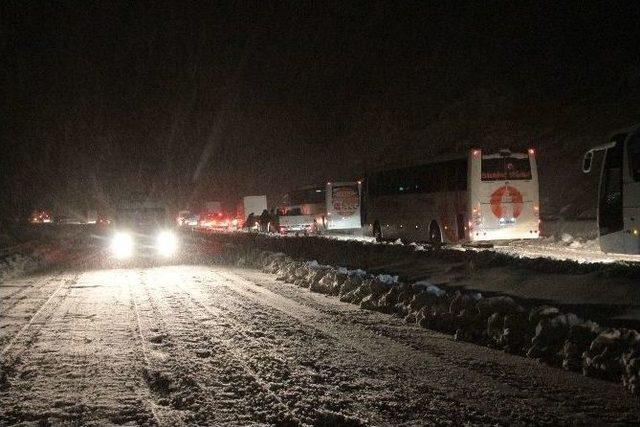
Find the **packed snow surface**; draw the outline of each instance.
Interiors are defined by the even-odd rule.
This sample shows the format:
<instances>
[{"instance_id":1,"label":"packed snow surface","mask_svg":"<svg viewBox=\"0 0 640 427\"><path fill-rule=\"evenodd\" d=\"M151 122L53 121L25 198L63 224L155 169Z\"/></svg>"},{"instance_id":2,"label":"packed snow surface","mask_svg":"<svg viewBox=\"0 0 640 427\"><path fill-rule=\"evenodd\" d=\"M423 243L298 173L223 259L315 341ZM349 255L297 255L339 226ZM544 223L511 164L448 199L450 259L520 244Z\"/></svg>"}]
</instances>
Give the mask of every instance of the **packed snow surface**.
<instances>
[{"instance_id":1,"label":"packed snow surface","mask_svg":"<svg viewBox=\"0 0 640 427\"><path fill-rule=\"evenodd\" d=\"M618 385L547 367L532 360L455 340L449 336L408 324L396 317L367 310L275 280L275 275L254 270L228 267L178 265L174 266L71 270L5 281L1 286L0 347L2 366L0 381L0 425L22 422L93 425L116 424L301 425L570 424L638 423L638 403ZM431 283L420 285L437 294L439 289Z\"/></svg>"},{"instance_id":2,"label":"packed snow surface","mask_svg":"<svg viewBox=\"0 0 640 427\"><path fill-rule=\"evenodd\" d=\"M583 263L605 263L609 264L621 262L632 263L640 263L640 255L611 254L603 253L600 249L597 237L597 224L593 221L571 221L559 220L542 223L546 234L541 239L498 242L492 248L482 248L518 258L545 258L557 260L565 260ZM364 232L360 232L349 235L324 234L323 237L336 240L348 240L372 243L376 243L374 237L366 236ZM407 243L417 251L425 251L425 244L411 242ZM461 250L470 250L469 246L457 245L450 245L451 248ZM403 244L399 239L393 242L385 242L379 244L394 245Z\"/></svg>"}]
</instances>

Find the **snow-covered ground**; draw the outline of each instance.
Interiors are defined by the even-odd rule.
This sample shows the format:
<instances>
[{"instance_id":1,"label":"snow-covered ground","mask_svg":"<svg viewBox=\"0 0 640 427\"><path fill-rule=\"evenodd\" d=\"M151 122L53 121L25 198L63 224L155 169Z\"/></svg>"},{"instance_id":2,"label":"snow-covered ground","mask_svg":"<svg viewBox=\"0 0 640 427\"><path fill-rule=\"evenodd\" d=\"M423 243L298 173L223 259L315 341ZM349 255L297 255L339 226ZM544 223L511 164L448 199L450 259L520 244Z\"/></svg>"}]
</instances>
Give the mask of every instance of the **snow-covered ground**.
<instances>
[{"instance_id":1,"label":"snow-covered ground","mask_svg":"<svg viewBox=\"0 0 640 427\"><path fill-rule=\"evenodd\" d=\"M576 261L582 263L603 263L610 264L623 262L640 264L640 255L611 254L603 253L600 249L597 240L590 240L586 241L576 240L572 235L566 235L565 240L545 239L534 241L517 241L502 245L497 245L492 249L497 252L523 258L546 258L560 260Z\"/></svg>"},{"instance_id":2,"label":"snow-covered ground","mask_svg":"<svg viewBox=\"0 0 640 427\"><path fill-rule=\"evenodd\" d=\"M76 225L68 226L40 225L42 226L26 226L14 227L11 232L0 234L0 283L6 280L19 277L65 263L76 265L82 260L87 261L86 254L91 253L97 254L104 245L105 234L108 230L95 226L80 226Z\"/></svg>"},{"instance_id":3,"label":"snow-covered ground","mask_svg":"<svg viewBox=\"0 0 640 427\"><path fill-rule=\"evenodd\" d=\"M640 263L640 255L609 254L603 253L600 249L597 237L597 226L594 220L555 220L542 223L545 237L539 239L497 243L492 247L486 247L481 249L493 251L518 258L527 258L531 259L544 258L559 260L575 261L581 263L603 263L610 264L622 262L627 263ZM359 231L351 234L339 234L328 232L322 235L323 238L344 241L355 241L371 243L376 243L372 236L368 236L363 232ZM461 245L446 245L451 248L465 251L473 248ZM423 248L425 244L415 243L408 243L419 249ZM387 242L381 244L401 244L401 242Z\"/></svg>"},{"instance_id":4,"label":"snow-covered ground","mask_svg":"<svg viewBox=\"0 0 640 427\"><path fill-rule=\"evenodd\" d=\"M453 341L453 337L403 323L402 319L367 310L276 280L274 275L250 269L184 265L176 266L69 271L8 281L0 285L3 309L0 313L0 351L3 369L0 384L0 425L20 422L93 425L116 424L192 424L225 425L275 424L351 425L508 424L631 424L639 422L637 400L623 391L622 386L547 367L534 361L463 342Z\"/></svg>"}]
</instances>

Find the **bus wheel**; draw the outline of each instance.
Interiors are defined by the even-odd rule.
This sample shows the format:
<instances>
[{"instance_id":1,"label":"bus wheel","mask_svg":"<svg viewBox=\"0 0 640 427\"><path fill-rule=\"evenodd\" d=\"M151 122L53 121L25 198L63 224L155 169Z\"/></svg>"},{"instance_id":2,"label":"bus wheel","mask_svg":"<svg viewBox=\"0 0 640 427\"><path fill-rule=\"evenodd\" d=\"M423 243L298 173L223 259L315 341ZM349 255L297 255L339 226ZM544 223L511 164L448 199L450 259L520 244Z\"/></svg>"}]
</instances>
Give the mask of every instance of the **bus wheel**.
<instances>
[{"instance_id":1,"label":"bus wheel","mask_svg":"<svg viewBox=\"0 0 640 427\"><path fill-rule=\"evenodd\" d=\"M376 221L373 225L373 237L374 235L376 241L378 242L382 242L383 238L382 232L380 224Z\"/></svg>"},{"instance_id":2,"label":"bus wheel","mask_svg":"<svg viewBox=\"0 0 640 427\"><path fill-rule=\"evenodd\" d=\"M439 225L438 225L436 221L432 221L430 225L429 232L429 238L431 243L442 243L442 236Z\"/></svg>"}]
</instances>

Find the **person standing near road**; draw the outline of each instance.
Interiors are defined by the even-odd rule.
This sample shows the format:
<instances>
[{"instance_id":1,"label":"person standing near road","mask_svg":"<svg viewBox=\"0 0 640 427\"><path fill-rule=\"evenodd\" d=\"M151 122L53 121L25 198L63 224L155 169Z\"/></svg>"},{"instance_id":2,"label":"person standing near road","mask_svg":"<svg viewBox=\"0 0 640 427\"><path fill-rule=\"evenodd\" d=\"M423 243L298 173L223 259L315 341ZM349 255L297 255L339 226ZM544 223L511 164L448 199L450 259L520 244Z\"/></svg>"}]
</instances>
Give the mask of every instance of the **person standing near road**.
<instances>
[{"instance_id":1,"label":"person standing near road","mask_svg":"<svg viewBox=\"0 0 640 427\"><path fill-rule=\"evenodd\" d=\"M243 226L243 228L247 228L250 232L255 223L255 216L253 212L251 212L248 216Z\"/></svg>"},{"instance_id":2,"label":"person standing near road","mask_svg":"<svg viewBox=\"0 0 640 427\"><path fill-rule=\"evenodd\" d=\"M264 209L261 214L259 218L260 230L263 232L268 232L269 230L269 225L271 222L271 216L268 210Z\"/></svg>"}]
</instances>

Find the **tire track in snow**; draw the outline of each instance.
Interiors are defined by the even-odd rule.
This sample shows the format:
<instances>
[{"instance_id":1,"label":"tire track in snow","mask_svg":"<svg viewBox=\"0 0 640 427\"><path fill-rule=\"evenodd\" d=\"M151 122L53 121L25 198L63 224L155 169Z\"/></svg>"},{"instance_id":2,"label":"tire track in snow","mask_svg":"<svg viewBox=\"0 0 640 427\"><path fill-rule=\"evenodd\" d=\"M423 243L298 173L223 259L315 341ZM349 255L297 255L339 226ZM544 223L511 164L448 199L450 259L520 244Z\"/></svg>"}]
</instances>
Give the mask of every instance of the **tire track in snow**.
<instances>
[{"instance_id":1,"label":"tire track in snow","mask_svg":"<svg viewBox=\"0 0 640 427\"><path fill-rule=\"evenodd\" d=\"M509 397L524 410L528 406L527 410L535 413L538 408L526 404L518 384L505 383L501 376L482 368L481 363L476 366L466 366L457 361L438 355L434 356L410 347L392 338L378 335L358 324L348 323L350 331L360 330L361 332L344 336L345 325L323 322L321 318L330 316L310 306L305 305L256 284L252 281L243 278L234 273L217 268L214 272L225 278L235 286L222 282L233 291L245 297L267 305L299 321L308 327L333 336L343 345L350 346L365 355L375 360L384 355L406 359L405 363L409 365L417 361L428 360L429 366L436 369L429 369L429 375L434 375L434 383L439 383L446 388L452 388L459 390L455 394L457 400L472 407L479 407L488 414L497 413L496 402L488 401L483 390L492 389L503 399ZM438 372L449 372L456 369L456 377L437 377ZM539 399L548 400L550 394L542 392L538 394ZM572 375L563 371L562 375ZM586 383L591 379L583 379ZM461 388L465 392L458 392Z\"/></svg>"},{"instance_id":2,"label":"tire track in snow","mask_svg":"<svg viewBox=\"0 0 640 427\"><path fill-rule=\"evenodd\" d=\"M242 354L234 348L234 344L231 340L220 337L213 337L208 334L206 338L215 340L215 343L220 345L233 359L236 365L240 367L262 390L266 394L283 408L286 408L287 421L300 422L294 413L289 405L281 399L279 395L273 390L269 382L262 378L245 360ZM182 289L182 295L186 295L191 301L194 306L201 311L191 309L182 300L180 309L189 311L188 322L191 323L193 330L197 330L202 327L202 321L212 320L211 317L222 320L227 319L224 312L219 309L203 305L190 294L178 280L171 285ZM247 335L243 334L247 340L255 340ZM174 291L169 296L179 295ZM163 296L165 300L169 299L166 294ZM197 322L195 318L199 318L201 322ZM166 293L166 288L162 288Z\"/></svg>"},{"instance_id":3,"label":"tire track in snow","mask_svg":"<svg viewBox=\"0 0 640 427\"><path fill-rule=\"evenodd\" d=\"M221 318L225 320L224 334L230 338L217 337L216 342L224 343L226 351L267 391L285 407L289 408L288 414L300 423L314 424L320 415L322 407L327 401L332 401L328 406L342 405L343 411L345 406L358 405L362 402L349 402L358 399L357 393L339 387L344 377L327 379L318 381L314 375L316 371L307 364L301 364L296 358L316 361L318 342L323 339L314 335L313 340L309 335L287 322L268 323L269 331L265 331L264 324L252 323L261 321L251 317L248 319L239 313L252 313L245 301L232 293L223 296L219 295L210 298L206 295L195 296L193 292L200 287L188 289L179 284L183 291L181 295L190 301L190 311L195 319L200 318L206 320L208 314L220 313ZM213 307L202 301L203 297L206 301L223 299L225 304L234 304L231 308L223 308ZM321 371L328 362L321 357ZM349 407L346 411L353 415L356 411ZM271 342L272 338L279 341L284 338L286 342ZM334 368L344 365L339 363L330 366ZM249 326L246 330L236 325ZM255 337L267 338L261 341ZM323 372L316 372L321 377Z\"/></svg>"},{"instance_id":4,"label":"tire track in snow","mask_svg":"<svg viewBox=\"0 0 640 427\"><path fill-rule=\"evenodd\" d=\"M17 305L25 299L20 297L26 292L35 290L36 293L44 289L47 285L65 275L65 271L55 271L50 273L49 273L43 278L34 277L35 283L22 287L16 291L8 295L2 296L0 300L1 302L2 316L4 316ZM101 254L99 251L98 252L80 255L75 262L79 262L84 256L84 263L96 260ZM0 288L7 287L7 283L0 283ZM25 278L18 278L19 281L26 280ZM80 275L76 275L77 278Z\"/></svg>"},{"instance_id":5,"label":"tire track in snow","mask_svg":"<svg viewBox=\"0 0 640 427\"><path fill-rule=\"evenodd\" d=\"M325 356L318 360L320 369L332 376L323 383L295 383L299 386L303 385L307 394L325 396L324 400L316 401L313 407L318 409L324 404L332 400L328 407L344 402L344 398L349 396L347 390L353 387L344 383L357 384L360 380L353 376L355 371L364 370L366 377L365 382L373 381L366 387L354 386L366 394L382 393L385 400L391 398L399 408L405 404L405 399L398 396L415 396L413 403L418 404L423 398L430 402L441 401L450 404L455 401L450 398L449 393L434 389L428 390L419 382L398 380L398 378L406 376L407 372L397 372L394 358L388 356L389 351L364 352L358 343L366 341L377 341L373 335L364 339L352 335L347 339L343 336L337 336L308 323L284 321L294 330L301 330L296 325L302 325L305 331L316 331L320 334L311 334L317 338L309 342L296 344L282 353L285 359L295 356L297 364L294 370L302 368L299 358L311 355L320 348L328 350L336 356ZM227 317L239 323L251 324L251 320L239 315L242 311L251 313L254 309L261 311L267 308L274 309L258 294L248 296L227 285L223 287L233 295L211 294L209 287L203 287L210 298L203 295L208 301L224 298L225 302L236 300L244 303L226 313ZM477 410L477 401L468 399L466 404L463 399L456 399L456 409L449 411L418 412L435 420L445 418L471 421L477 423L500 423L499 419L491 416L489 411L482 412ZM347 412L355 412L366 417L383 417L374 423L390 423L390 419L375 406L375 397L368 403L359 396L351 396L355 401ZM288 310L274 316L274 311L268 314L275 319L290 319L292 313ZM414 412L408 410L397 414L414 421L419 419ZM236 330L235 334L244 338L245 334L232 324L228 327ZM255 348L265 351L264 343L253 340L258 344ZM272 321L265 326L274 328L277 324ZM282 346L272 349L277 352L283 352ZM286 334L286 340L293 340L292 334ZM206 310L206 304L196 299L199 304ZM278 335L286 331L271 329ZM251 359L252 354L246 353L243 358ZM317 414L306 414L312 420ZM322 385L327 387L323 392L318 388ZM289 301L294 304L290 307L295 311L295 302ZM189 291L189 298L195 298ZM365 354L365 359L358 356ZM384 383L383 389L378 387ZM386 396L389 392L393 397ZM335 347L336 340L339 345Z\"/></svg>"},{"instance_id":6,"label":"tire track in snow","mask_svg":"<svg viewBox=\"0 0 640 427\"><path fill-rule=\"evenodd\" d=\"M64 310L70 303L69 295L72 284L77 282L78 274L72 279L63 281L49 297L31 317L0 351L0 390L4 389L8 384L9 378L14 372L21 359L21 356L31 348L35 342L36 343L42 329L47 325L53 314L59 310ZM61 304L53 305L51 303L59 294L60 298ZM29 330L30 334L24 341L22 339L25 335ZM15 347L20 343L20 347Z\"/></svg>"},{"instance_id":7,"label":"tire track in snow","mask_svg":"<svg viewBox=\"0 0 640 427\"><path fill-rule=\"evenodd\" d=\"M140 272L141 282L147 308L140 309L141 328L151 332L143 335L147 341L158 345L159 349L149 349L150 369L148 384L151 391L159 387L156 391L157 409L169 415L175 415L172 424L220 424L245 425L272 419L282 420L281 410L274 411L274 405L281 406L269 393L256 393L252 390L261 390L260 386L227 352L217 353L215 349L224 349L223 344L209 336L209 331L202 328L202 324L195 321L196 317L181 300L176 299L176 283L170 283L171 288L169 292L159 283L174 278L164 275L149 285L144 273ZM203 343L209 343L207 354L202 354ZM208 316L204 321L215 319ZM182 281L183 275L176 278Z\"/></svg>"},{"instance_id":8,"label":"tire track in snow","mask_svg":"<svg viewBox=\"0 0 640 427\"><path fill-rule=\"evenodd\" d=\"M67 279L61 282L59 286L54 291L40 306L27 322L27 323L18 330L0 352L0 356L6 359L6 355L16 343L31 327L43 312L46 316L40 324L40 329L44 326L53 313L53 310L47 314L46 311L49 307L49 305L58 295L64 289L64 293L62 296L62 300L66 299L70 291L70 286L77 282L79 275L78 273L71 279Z\"/></svg>"},{"instance_id":9,"label":"tire track in snow","mask_svg":"<svg viewBox=\"0 0 640 427\"><path fill-rule=\"evenodd\" d=\"M136 320L136 330L137 334L140 339L140 349L143 357L144 369L143 375L150 371L151 367L151 363L149 357L149 352L147 348L146 339L142 327L140 317L138 304L131 285L129 287L129 293ZM149 396L143 396L141 392L138 390L139 397L142 401L147 403L151 413L157 425L163 425L157 412L154 404Z\"/></svg>"},{"instance_id":10,"label":"tire track in snow","mask_svg":"<svg viewBox=\"0 0 640 427\"><path fill-rule=\"evenodd\" d=\"M2 296L1 301L2 314L4 315L24 299L20 298L23 294L33 290L39 290L58 278L62 275L62 271L39 279L35 278L30 280L35 280L34 282L22 287L10 294ZM5 284L0 284L0 287L8 287L6 282Z\"/></svg>"}]
</instances>

